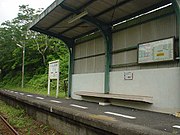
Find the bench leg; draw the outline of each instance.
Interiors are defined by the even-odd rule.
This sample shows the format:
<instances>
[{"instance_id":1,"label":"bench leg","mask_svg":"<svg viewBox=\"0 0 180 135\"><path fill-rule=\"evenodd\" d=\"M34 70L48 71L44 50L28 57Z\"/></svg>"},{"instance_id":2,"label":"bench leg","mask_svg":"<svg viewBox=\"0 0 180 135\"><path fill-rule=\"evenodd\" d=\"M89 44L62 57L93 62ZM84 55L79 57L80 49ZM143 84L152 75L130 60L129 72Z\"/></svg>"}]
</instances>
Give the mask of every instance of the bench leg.
<instances>
[{"instance_id":1,"label":"bench leg","mask_svg":"<svg viewBox=\"0 0 180 135\"><path fill-rule=\"evenodd\" d=\"M111 104L108 99L102 99L99 103L99 105L104 106L106 106Z\"/></svg>"}]
</instances>

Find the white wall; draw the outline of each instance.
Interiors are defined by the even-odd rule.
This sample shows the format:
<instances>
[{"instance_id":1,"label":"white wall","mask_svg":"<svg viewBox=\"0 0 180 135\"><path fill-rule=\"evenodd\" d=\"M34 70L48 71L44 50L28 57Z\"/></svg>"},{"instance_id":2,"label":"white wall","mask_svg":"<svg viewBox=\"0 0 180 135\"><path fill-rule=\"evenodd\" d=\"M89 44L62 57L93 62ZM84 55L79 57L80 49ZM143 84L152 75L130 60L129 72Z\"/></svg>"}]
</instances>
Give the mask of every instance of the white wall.
<instances>
[{"instance_id":1,"label":"white wall","mask_svg":"<svg viewBox=\"0 0 180 135\"><path fill-rule=\"evenodd\" d=\"M72 79L72 98L77 99L81 99L81 97L74 94L74 92L79 91L95 92L99 93L103 93L104 89L104 73L90 73L88 74L73 74Z\"/></svg>"},{"instance_id":2,"label":"white wall","mask_svg":"<svg viewBox=\"0 0 180 135\"><path fill-rule=\"evenodd\" d=\"M154 69L138 70L134 70L130 71L134 73L134 79L132 80L124 80L124 71L120 71L112 72L110 74L110 93L120 94L135 95L148 96L152 96L153 98L153 102L152 106L147 106L147 108L143 106L143 110L144 109L167 112L173 113L179 111L180 111L180 67L175 67L177 68L168 68Z\"/></svg>"},{"instance_id":3,"label":"white wall","mask_svg":"<svg viewBox=\"0 0 180 135\"><path fill-rule=\"evenodd\" d=\"M122 100L110 101L113 103L117 105L122 105L131 107L136 108L149 110L168 113L172 113L179 112L180 110L180 70L179 66L174 68L168 68L152 69L134 70L130 70L132 71L134 76L133 80L124 80L124 72L127 72L125 71L115 71L110 73L110 93L117 94L137 95L146 96L152 96L153 98L153 104L151 105L145 103L143 104L137 104L130 102L125 102L125 105ZM72 98L77 99L82 99L81 97L74 94L74 92L79 91L95 92L99 93L103 93L104 91L104 73L91 73L89 74L74 74L72 80Z\"/></svg>"}]
</instances>

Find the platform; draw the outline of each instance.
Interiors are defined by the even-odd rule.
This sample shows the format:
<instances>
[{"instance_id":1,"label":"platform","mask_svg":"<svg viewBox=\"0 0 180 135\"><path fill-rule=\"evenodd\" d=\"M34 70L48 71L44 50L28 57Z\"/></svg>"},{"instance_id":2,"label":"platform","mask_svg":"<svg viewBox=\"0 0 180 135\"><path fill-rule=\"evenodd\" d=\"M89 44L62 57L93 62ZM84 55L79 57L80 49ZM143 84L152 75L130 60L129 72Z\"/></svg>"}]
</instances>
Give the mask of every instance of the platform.
<instances>
[{"instance_id":1,"label":"platform","mask_svg":"<svg viewBox=\"0 0 180 135\"><path fill-rule=\"evenodd\" d=\"M93 134L100 135L113 135L117 134L124 135L161 135L180 134L180 119L172 115L139 110L134 109L130 108L120 107L109 105L111 106L100 106L96 103L92 103L83 101L79 101L70 99L58 99L51 97L22 92L6 90L0 90L0 100L3 100L9 104L14 105L14 106L18 105L23 106L27 113L36 119L48 124L56 129L60 132L72 135L83 135L90 134L95 135Z\"/></svg>"}]
</instances>

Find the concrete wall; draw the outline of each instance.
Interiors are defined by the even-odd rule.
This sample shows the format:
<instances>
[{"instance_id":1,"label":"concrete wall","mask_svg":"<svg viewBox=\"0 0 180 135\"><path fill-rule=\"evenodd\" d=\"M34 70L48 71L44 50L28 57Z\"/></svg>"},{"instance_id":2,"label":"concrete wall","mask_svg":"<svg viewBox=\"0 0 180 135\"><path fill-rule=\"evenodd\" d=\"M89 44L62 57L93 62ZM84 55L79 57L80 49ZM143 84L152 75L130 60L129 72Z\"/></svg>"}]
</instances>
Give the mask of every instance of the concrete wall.
<instances>
[{"instance_id":1,"label":"concrete wall","mask_svg":"<svg viewBox=\"0 0 180 135\"><path fill-rule=\"evenodd\" d=\"M124 80L124 71L111 72L110 76L110 93L121 94L131 95L152 96L153 98L153 104L150 106L138 106L138 108L145 108L149 110L161 111L166 112L174 113L175 112L180 111L180 89L179 91L180 85L180 68L178 67L176 68L166 68L156 69L136 70L130 70L133 74L133 80ZM119 105L123 105L123 103L119 102ZM116 104L118 104L117 101Z\"/></svg>"},{"instance_id":2,"label":"concrete wall","mask_svg":"<svg viewBox=\"0 0 180 135\"><path fill-rule=\"evenodd\" d=\"M72 98L77 99L81 99L81 97L74 94L74 92L79 91L85 91L92 92L103 93L104 87L104 73L91 73L89 74L74 74L72 77Z\"/></svg>"},{"instance_id":3,"label":"concrete wall","mask_svg":"<svg viewBox=\"0 0 180 135\"><path fill-rule=\"evenodd\" d=\"M153 103L152 105L148 104L142 104L129 102L125 102L118 100L111 100L111 103L114 104L122 106L127 106L135 108L150 110L161 112L172 113L178 112L180 109L180 89L179 91L180 85L180 67L175 67L177 68L163 68L157 69L135 70L127 70L129 73L129 71L133 73L133 80L124 80L124 72L127 72L125 71L121 71L111 72L110 75L110 93L115 94L137 95L144 96L149 96L153 97ZM74 94L74 92L79 91L85 91L92 92L103 93L104 83L104 74L102 73L92 73L90 74L79 74L73 75L73 77L72 98L77 99L82 99L81 97Z\"/></svg>"}]
</instances>

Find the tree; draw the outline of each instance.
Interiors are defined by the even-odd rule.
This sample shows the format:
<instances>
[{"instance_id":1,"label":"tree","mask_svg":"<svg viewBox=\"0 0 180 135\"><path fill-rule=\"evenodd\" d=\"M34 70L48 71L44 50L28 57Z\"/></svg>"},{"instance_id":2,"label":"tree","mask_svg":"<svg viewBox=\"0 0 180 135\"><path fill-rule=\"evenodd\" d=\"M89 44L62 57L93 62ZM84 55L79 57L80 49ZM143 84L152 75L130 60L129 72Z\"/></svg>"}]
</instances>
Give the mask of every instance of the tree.
<instances>
[{"instance_id":1,"label":"tree","mask_svg":"<svg viewBox=\"0 0 180 135\"><path fill-rule=\"evenodd\" d=\"M12 19L11 21L7 21L3 23L2 22L2 27L0 29L0 68L2 71L2 76L6 76L10 72L16 75L21 70L22 56L21 54L22 52L21 48L20 48L15 45L19 44L26 47L26 57L25 62L26 78L30 80L33 76L35 74L42 74L47 73L47 69L48 61L54 60L56 59L60 59L61 72L62 77L61 79L67 78L68 58L69 57L68 50L65 46L65 45L61 40L46 36L37 32L31 31L28 30L28 27L32 20L36 18L38 14L43 10L41 9L37 10L37 11L31 8L27 5L21 5L23 6L19 6L19 12L16 18Z\"/></svg>"}]
</instances>

